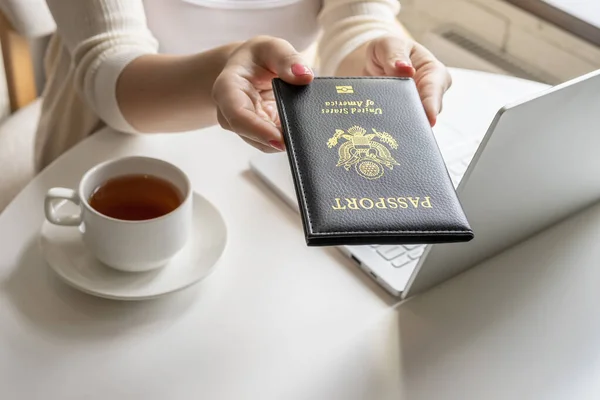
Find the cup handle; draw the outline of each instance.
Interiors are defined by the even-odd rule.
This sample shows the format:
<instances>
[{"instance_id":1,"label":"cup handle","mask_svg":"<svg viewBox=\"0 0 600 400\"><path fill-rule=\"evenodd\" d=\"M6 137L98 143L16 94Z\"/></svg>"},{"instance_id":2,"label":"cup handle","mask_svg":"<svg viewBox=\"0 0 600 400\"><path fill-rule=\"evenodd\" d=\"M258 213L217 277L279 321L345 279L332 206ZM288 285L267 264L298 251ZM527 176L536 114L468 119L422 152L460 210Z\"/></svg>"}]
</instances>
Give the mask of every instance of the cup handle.
<instances>
[{"instance_id":1,"label":"cup handle","mask_svg":"<svg viewBox=\"0 0 600 400\"><path fill-rule=\"evenodd\" d=\"M44 204L44 208L46 219L52 224L64 226L78 226L82 223L81 213L70 215L58 215L57 211L56 202L63 200L70 201L79 207L80 203L80 198L74 190L65 188L52 188L46 193Z\"/></svg>"}]
</instances>

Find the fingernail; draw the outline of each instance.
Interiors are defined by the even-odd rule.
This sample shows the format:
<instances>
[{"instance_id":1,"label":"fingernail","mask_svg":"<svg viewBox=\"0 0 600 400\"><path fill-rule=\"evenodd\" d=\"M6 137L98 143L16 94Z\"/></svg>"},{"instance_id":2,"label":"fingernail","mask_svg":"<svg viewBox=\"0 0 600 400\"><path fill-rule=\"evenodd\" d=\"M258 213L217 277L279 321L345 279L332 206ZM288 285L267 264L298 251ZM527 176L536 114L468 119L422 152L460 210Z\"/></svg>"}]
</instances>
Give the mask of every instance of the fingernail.
<instances>
[{"instance_id":1,"label":"fingernail","mask_svg":"<svg viewBox=\"0 0 600 400\"><path fill-rule=\"evenodd\" d=\"M278 141L274 140L272 140L268 142L272 147L283 152L284 148L283 144Z\"/></svg>"},{"instance_id":2,"label":"fingernail","mask_svg":"<svg viewBox=\"0 0 600 400\"><path fill-rule=\"evenodd\" d=\"M412 66L409 62L403 61L396 61L395 65L397 68L401 68L412 67Z\"/></svg>"},{"instance_id":3,"label":"fingernail","mask_svg":"<svg viewBox=\"0 0 600 400\"><path fill-rule=\"evenodd\" d=\"M312 70L308 67L304 65L300 64L293 64L291 68L293 74L296 76L312 75Z\"/></svg>"}]
</instances>

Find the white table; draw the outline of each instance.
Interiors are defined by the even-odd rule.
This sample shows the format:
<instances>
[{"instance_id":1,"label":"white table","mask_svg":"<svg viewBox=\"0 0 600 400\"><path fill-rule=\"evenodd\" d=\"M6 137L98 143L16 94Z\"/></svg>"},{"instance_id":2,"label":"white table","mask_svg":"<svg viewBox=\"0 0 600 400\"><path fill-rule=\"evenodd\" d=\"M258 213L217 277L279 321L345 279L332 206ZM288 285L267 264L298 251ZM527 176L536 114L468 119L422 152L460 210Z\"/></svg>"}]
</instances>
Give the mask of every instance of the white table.
<instances>
[{"instance_id":1,"label":"white table","mask_svg":"<svg viewBox=\"0 0 600 400\"><path fill-rule=\"evenodd\" d=\"M299 218L248 171L248 159L256 152L232 134L215 128L187 134L149 137L126 136L105 129L72 149L33 181L0 216L0 398L8 400L127 399L159 400L215 399L219 400L276 399L343 400L420 399L597 399L600 392L600 276L600 249L589 248L582 263L563 263L585 235L600 236L600 210L582 220L588 228L564 228L573 236L554 234L544 242L548 249L531 252L516 251L479 267L401 306L334 249L305 247ZM107 158L132 154L150 155L173 161L190 173L194 187L219 206L229 227L229 243L217 270L207 280L183 292L154 301L134 303L115 302L87 296L63 284L44 263L35 241L43 219L42 200L47 189L54 186L74 186L85 169ZM540 90L539 84L494 75L456 70L441 120L443 124L483 134L497 109L507 102ZM562 263L552 264L553 257L561 257Z\"/></svg>"}]
</instances>

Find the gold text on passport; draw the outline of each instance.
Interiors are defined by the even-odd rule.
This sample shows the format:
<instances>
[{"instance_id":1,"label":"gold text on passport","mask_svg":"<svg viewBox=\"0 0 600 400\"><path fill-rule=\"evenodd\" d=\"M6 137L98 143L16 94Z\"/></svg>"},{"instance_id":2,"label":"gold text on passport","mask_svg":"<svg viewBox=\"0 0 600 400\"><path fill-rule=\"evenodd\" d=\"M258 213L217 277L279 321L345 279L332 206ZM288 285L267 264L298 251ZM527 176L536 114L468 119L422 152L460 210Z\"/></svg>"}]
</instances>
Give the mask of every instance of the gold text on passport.
<instances>
[{"instance_id":1,"label":"gold text on passport","mask_svg":"<svg viewBox=\"0 0 600 400\"><path fill-rule=\"evenodd\" d=\"M381 107L377 107L373 100L368 99L366 100L332 100L324 102L324 106L321 110L321 114L365 114L382 115L383 111Z\"/></svg>"},{"instance_id":2,"label":"gold text on passport","mask_svg":"<svg viewBox=\"0 0 600 400\"><path fill-rule=\"evenodd\" d=\"M335 198L331 207L335 210L359 210L384 209L433 208L430 196L421 197L419 196L414 197L409 196L405 197L388 197L370 198L366 197L360 198Z\"/></svg>"},{"instance_id":3,"label":"gold text on passport","mask_svg":"<svg viewBox=\"0 0 600 400\"><path fill-rule=\"evenodd\" d=\"M348 172L352 166L356 173L361 177L372 180L381 178L384 174L384 166L392 170L395 165L400 165L392 156L386 145L393 149L398 149L398 144L394 138L389 134L385 132L380 132L373 128L372 133L367 134L367 130L359 126L352 126L346 132L342 129L336 129L334 135L328 140L327 145L330 148L336 147L341 139L346 140L339 147L338 152L339 158L336 166L345 168Z\"/></svg>"}]
</instances>

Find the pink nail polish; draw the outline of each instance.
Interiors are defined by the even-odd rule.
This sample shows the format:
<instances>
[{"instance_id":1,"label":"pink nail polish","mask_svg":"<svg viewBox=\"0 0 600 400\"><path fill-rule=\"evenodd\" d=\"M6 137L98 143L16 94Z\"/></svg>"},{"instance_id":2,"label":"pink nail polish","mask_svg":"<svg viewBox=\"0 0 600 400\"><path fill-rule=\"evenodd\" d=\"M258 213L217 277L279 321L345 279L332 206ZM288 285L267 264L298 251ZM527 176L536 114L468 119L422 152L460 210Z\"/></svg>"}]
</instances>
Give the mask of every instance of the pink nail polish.
<instances>
[{"instance_id":1,"label":"pink nail polish","mask_svg":"<svg viewBox=\"0 0 600 400\"><path fill-rule=\"evenodd\" d=\"M282 151L284 150L284 146L280 142L275 140L273 140L269 141L269 143L272 147L278 150Z\"/></svg>"},{"instance_id":2,"label":"pink nail polish","mask_svg":"<svg viewBox=\"0 0 600 400\"><path fill-rule=\"evenodd\" d=\"M409 62L401 61L396 61L395 65L397 68L401 68L412 67L412 66Z\"/></svg>"},{"instance_id":3,"label":"pink nail polish","mask_svg":"<svg viewBox=\"0 0 600 400\"><path fill-rule=\"evenodd\" d=\"M296 76L312 75L312 72L310 68L304 65L300 64L293 64L291 68L293 74Z\"/></svg>"}]
</instances>

